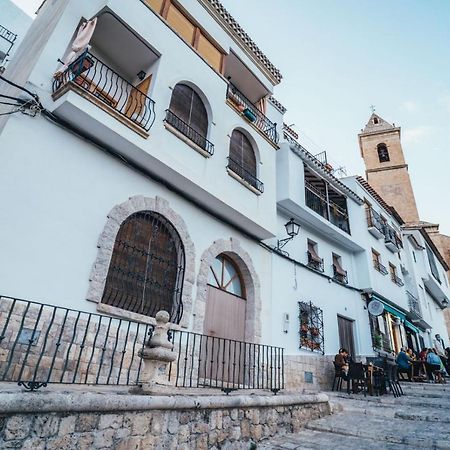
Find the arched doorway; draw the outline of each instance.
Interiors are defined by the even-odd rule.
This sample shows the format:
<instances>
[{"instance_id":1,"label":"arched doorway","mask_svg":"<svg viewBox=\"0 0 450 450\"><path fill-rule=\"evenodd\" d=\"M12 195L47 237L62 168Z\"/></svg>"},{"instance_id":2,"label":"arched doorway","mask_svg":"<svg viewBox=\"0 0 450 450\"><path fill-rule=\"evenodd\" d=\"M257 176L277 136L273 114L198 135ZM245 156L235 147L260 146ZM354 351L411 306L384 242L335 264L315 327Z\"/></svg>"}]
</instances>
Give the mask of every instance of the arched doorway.
<instances>
[{"instance_id":1,"label":"arched doorway","mask_svg":"<svg viewBox=\"0 0 450 450\"><path fill-rule=\"evenodd\" d=\"M232 339L238 341L245 341L246 305L246 295L245 288L242 277L236 264L226 255L220 254L213 261L209 269L207 291L207 296L204 325L204 334L221 338Z\"/></svg>"},{"instance_id":2,"label":"arched doorway","mask_svg":"<svg viewBox=\"0 0 450 450\"><path fill-rule=\"evenodd\" d=\"M209 268L204 325L204 333L206 337L201 348L201 356L200 375L205 381L205 385L223 383L244 384L245 352L245 329L247 301L245 295L245 287L237 265L226 255L220 254L212 262Z\"/></svg>"}]
</instances>

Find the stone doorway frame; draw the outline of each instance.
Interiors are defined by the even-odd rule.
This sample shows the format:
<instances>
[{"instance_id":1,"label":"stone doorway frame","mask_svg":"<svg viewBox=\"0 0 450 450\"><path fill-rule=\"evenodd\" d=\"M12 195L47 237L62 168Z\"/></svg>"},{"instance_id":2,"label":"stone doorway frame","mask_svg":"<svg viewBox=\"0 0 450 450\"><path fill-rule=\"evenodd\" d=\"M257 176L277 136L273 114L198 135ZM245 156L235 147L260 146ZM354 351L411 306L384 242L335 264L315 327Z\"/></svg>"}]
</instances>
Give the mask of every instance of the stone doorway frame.
<instances>
[{"instance_id":1,"label":"stone doorway frame","mask_svg":"<svg viewBox=\"0 0 450 450\"><path fill-rule=\"evenodd\" d=\"M262 309L260 291L260 282L252 261L251 257L242 247L238 239L229 237L229 239L223 239L217 240L207 249L203 252L200 262L200 267L197 278L197 292L193 328L194 332L203 334L206 305L208 292L207 287L209 268L212 264L214 259L220 254L224 254L233 261L238 268L245 286L246 296L245 342L260 343L262 338L261 323L261 311Z\"/></svg>"},{"instance_id":2,"label":"stone doorway frame","mask_svg":"<svg viewBox=\"0 0 450 450\"><path fill-rule=\"evenodd\" d=\"M89 279L89 286L86 300L97 303L97 311L145 323L156 324L155 318L150 317L101 303L116 237L120 227L124 220L134 213L145 211L157 212L166 218L176 229L184 246L185 258L185 269L182 296L183 314L179 326L187 328L189 324L192 312L192 292L195 279L195 248L189 234L185 223L181 216L171 209L168 200L158 196L154 198L137 195L130 198L126 201L113 207L108 214L106 223L97 243L98 251Z\"/></svg>"}]
</instances>

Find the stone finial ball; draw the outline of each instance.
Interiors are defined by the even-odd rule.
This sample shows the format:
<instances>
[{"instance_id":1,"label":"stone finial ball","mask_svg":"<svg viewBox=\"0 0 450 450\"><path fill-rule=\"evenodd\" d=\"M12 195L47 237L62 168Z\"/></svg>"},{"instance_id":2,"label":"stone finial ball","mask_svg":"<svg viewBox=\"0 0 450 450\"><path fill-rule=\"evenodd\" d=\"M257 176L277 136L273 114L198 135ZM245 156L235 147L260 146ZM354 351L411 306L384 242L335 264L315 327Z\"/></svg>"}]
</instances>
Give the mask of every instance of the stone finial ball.
<instances>
[{"instance_id":1,"label":"stone finial ball","mask_svg":"<svg viewBox=\"0 0 450 450\"><path fill-rule=\"evenodd\" d=\"M155 318L157 322L157 323L161 323L165 324L169 322L170 317L168 312L163 310L161 311L160 311L156 314Z\"/></svg>"}]
</instances>

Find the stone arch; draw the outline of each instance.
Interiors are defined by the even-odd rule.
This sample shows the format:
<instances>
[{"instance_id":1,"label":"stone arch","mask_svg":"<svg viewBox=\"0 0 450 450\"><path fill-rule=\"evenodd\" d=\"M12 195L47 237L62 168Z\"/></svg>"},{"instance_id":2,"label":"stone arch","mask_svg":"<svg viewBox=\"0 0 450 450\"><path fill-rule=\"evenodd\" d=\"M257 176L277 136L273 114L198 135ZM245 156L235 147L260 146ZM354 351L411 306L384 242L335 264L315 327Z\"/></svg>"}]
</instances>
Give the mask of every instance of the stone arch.
<instances>
[{"instance_id":1,"label":"stone arch","mask_svg":"<svg viewBox=\"0 0 450 450\"><path fill-rule=\"evenodd\" d=\"M233 238L217 240L207 249L203 252L200 262L200 267L197 278L197 292L193 328L195 332L203 333L207 296L207 285L209 268L215 258L220 254L224 254L234 261L240 272L245 285L247 306L246 307L245 340L249 342L259 343L261 340L261 309L260 282L252 261L251 257L241 246L239 240Z\"/></svg>"},{"instance_id":2,"label":"stone arch","mask_svg":"<svg viewBox=\"0 0 450 450\"><path fill-rule=\"evenodd\" d=\"M155 324L155 319L151 317L145 317L139 314L105 305L101 303L103 293L117 233L123 221L132 214L142 211L152 211L160 214L170 221L178 233L184 246L185 256L185 270L182 295L183 309L183 315L180 323L181 327L187 327L189 322L192 310L192 293L195 276L195 249L184 221L180 215L170 208L168 201L160 197L151 198L137 195L118 205L114 206L107 216L107 221L97 243L98 250L96 259L93 266L89 280L89 286L86 299L96 303L99 311L132 319Z\"/></svg>"}]
</instances>

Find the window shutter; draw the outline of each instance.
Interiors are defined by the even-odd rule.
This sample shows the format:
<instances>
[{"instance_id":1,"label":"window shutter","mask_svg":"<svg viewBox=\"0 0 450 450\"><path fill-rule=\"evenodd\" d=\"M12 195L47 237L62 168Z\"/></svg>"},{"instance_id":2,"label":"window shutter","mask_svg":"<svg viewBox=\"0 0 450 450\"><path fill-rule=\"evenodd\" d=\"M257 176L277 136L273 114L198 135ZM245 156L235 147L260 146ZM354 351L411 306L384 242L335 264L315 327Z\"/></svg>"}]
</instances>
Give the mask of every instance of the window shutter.
<instances>
[{"instance_id":1,"label":"window shutter","mask_svg":"<svg viewBox=\"0 0 450 450\"><path fill-rule=\"evenodd\" d=\"M241 132L237 130L234 130L231 137L230 144L230 158L234 160L238 164L246 170L252 175L256 178L256 158L254 153L253 148L248 138Z\"/></svg>"},{"instance_id":2,"label":"window shutter","mask_svg":"<svg viewBox=\"0 0 450 450\"><path fill-rule=\"evenodd\" d=\"M222 58L222 53L201 33L198 40L197 50L205 59L216 71L220 72L221 68Z\"/></svg>"},{"instance_id":3,"label":"window shutter","mask_svg":"<svg viewBox=\"0 0 450 450\"><path fill-rule=\"evenodd\" d=\"M177 33L191 45L193 44L194 35L195 31L195 26L191 23L189 19L184 16L181 11L172 4L171 4L168 11L167 18L167 22L174 28Z\"/></svg>"}]
</instances>

